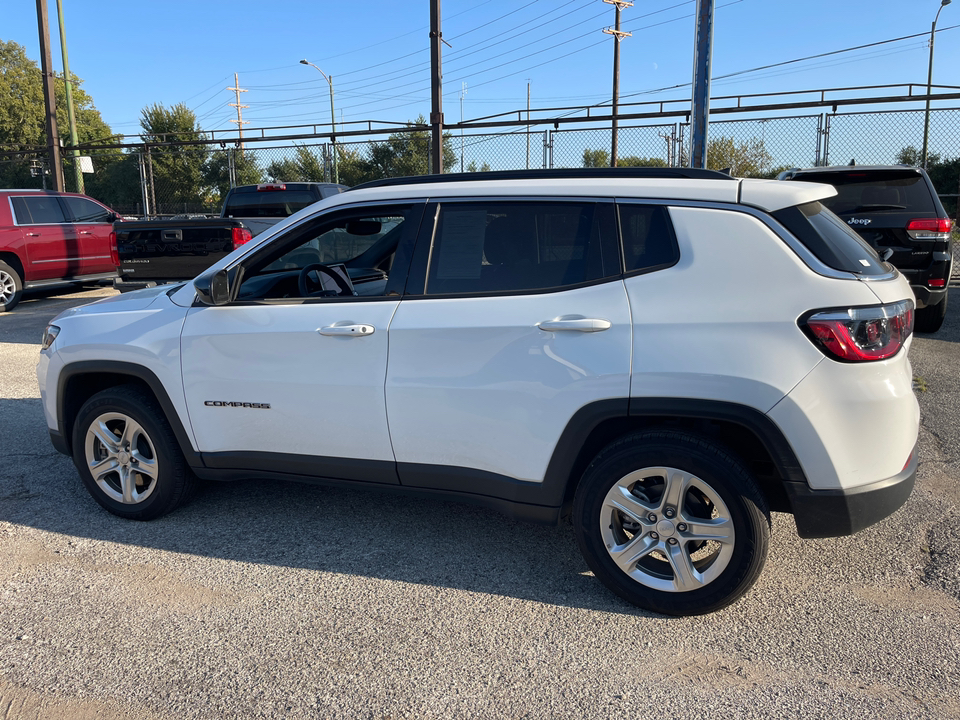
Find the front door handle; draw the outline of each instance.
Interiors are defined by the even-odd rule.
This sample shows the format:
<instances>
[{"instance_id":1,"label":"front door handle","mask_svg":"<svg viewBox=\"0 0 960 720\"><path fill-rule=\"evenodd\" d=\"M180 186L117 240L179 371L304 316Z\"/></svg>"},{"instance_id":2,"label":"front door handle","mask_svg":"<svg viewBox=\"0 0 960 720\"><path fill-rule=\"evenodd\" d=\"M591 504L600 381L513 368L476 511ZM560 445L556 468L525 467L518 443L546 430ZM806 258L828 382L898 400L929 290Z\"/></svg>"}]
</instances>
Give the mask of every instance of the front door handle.
<instances>
[{"instance_id":1,"label":"front door handle","mask_svg":"<svg viewBox=\"0 0 960 720\"><path fill-rule=\"evenodd\" d=\"M325 336L356 336L356 337L373 334L375 330L374 326L367 324L336 324L318 329L318 333Z\"/></svg>"},{"instance_id":2,"label":"front door handle","mask_svg":"<svg viewBox=\"0 0 960 720\"><path fill-rule=\"evenodd\" d=\"M604 319L588 318L580 316L563 316L553 320L540 322L537 326L542 330L551 332L558 331L591 332L597 332L609 329L613 324L609 321Z\"/></svg>"},{"instance_id":3,"label":"front door handle","mask_svg":"<svg viewBox=\"0 0 960 720\"><path fill-rule=\"evenodd\" d=\"M25 234L29 237L39 237L40 235L40 233L36 233L30 232Z\"/></svg>"},{"instance_id":4,"label":"front door handle","mask_svg":"<svg viewBox=\"0 0 960 720\"><path fill-rule=\"evenodd\" d=\"M79 234L84 235L89 235L94 234L90 231L81 230L80 232L79 230Z\"/></svg>"}]
</instances>

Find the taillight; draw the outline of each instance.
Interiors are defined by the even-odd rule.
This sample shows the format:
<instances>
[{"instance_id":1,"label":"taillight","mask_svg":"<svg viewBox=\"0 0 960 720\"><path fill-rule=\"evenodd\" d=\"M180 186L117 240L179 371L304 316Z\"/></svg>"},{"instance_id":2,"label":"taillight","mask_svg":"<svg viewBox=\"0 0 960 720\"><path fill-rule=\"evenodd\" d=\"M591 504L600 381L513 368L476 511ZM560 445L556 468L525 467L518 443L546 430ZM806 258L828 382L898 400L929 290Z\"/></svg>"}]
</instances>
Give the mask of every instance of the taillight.
<instances>
[{"instance_id":1,"label":"taillight","mask_svg":"<svg viewBox=\"0 0 960 720\"><path fill-rule=\"evenodd\" d=\"M912 300L878 306L814 312L799 323L814 343L830 358L847 362L860 362L882 360L893 356L899 351L913 331L914 321L914 304Z\"/></svg>"},{"instance_id":2,"label":"taillight","mask_svg":"<svg viewBox=\"0 0 960 720\"><path fill-rule=\"evenodd\" d=\"M947 240L952 227L952 220L948 218L920 218L911 220L907 225L906 229L911 238L918 240Z\"/></svg>"},{"instance_id":3,"label":"taillight","mask_svg":"<svg viewBox=\"0 0 960 720\"><path fill-rule=\"evenodd\" d=\"M109 241L111 260L114 266L119 267L120 263L117 241L117 233L112 231L109 235Z\"/></svg>"},{"instance_id":4,"label":"taillight","mask_svg":"<svg viewBox=\"0 0 960 720\"><path fill-rule=\"evenodd\" d=\"M234 249L249 242L252 238L252 234L249 229L242 227L234 227L232 230L232 240Z\"/></svg>"}]
</instances>

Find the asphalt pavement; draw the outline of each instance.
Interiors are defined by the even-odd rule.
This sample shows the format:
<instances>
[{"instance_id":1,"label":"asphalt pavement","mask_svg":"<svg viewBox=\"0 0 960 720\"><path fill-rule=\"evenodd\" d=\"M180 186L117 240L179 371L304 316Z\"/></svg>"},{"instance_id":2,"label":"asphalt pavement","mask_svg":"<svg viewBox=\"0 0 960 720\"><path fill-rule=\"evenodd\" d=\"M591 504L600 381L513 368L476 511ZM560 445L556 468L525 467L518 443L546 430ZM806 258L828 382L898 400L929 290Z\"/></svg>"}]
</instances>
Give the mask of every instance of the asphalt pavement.
<instances>
[{"instance_id":1,"label":"asphalt pavement","mask_svg":"<svg viewBox=\"0 0 960 720\"><path fill-rule=\"evenodd\" d=\"M209 484L187 507L149 524L122 520L103 511L83 489L70 460L54 452L46 433L34 371L42 327L55 313L113 291L33 296L0 320L0 719L329 718L960 718L960 403L960 289L955 289L946 326L934 336L916 335L911 352L922 414L917 490L898 514L850 538L799 540L790 517L776 513L768 562L754 590L733 606L703 618L667 618L643 612L619 600L593 578L579 555L571 528L529 525L468 505L368 492L283 483ZM883 437L862 437L864 454L885 442Z\"/></svg>"}]
</instances>

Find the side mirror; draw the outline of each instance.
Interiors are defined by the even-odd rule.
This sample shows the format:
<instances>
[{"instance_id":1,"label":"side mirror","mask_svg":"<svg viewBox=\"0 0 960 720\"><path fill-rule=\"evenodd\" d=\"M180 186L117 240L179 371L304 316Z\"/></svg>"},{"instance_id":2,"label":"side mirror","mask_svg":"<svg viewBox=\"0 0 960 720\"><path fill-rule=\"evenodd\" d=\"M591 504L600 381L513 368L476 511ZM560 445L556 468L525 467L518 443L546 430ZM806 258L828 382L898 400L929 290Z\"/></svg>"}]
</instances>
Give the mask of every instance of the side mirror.
<instances>
[{"instance_id":1,"label":"side mirror","mask_svg":"<svg viewBox=\"0 0 960 720\"><path fill-rule=\"evenodd\" d=\"M121 220L121 216L114 212L109 212L104 222L113 223Z\"/></svg>"},{"instance_id":2,"label":"side mirror","mask_svg":"<svg viewBox=\"0 0 960 720\"><path fill-rule=\"evenodd\" d=\"M224 305L230 302L231 298L229 275L224 268L213 273L204 274L196 278L193 283L199 299L202 304L210 306Z\"/></svg>"}]
</instances>

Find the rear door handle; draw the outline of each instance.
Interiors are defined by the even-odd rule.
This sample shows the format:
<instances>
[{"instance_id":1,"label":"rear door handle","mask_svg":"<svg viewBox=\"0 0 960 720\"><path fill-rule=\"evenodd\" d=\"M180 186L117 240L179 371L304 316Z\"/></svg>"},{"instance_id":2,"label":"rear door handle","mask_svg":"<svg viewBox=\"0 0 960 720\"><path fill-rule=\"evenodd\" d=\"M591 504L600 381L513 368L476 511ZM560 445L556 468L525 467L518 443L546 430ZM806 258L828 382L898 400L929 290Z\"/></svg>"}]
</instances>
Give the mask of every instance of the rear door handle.
<instances>
[{"instance_id":1,"label":"rear door handle","mask_svg":"<svg viewBox=\"0 0 960 720\"><path fill-rule=\"evenodd\" d=\"M318 333L325 336L354 336L356 337L373 334L375 330L374 326L367 324L354 324L336 324L318 329Z\"/></svg>"},{"instance_id":2,"label":"rear door handle","mask_svg":"<svg viewBox=\"0 0 960 720\"><path fill-rule=\"evenodd\" d=\"M39 237L40 235L40 233L27 233L25 234L29 237Z\"/></svg>"},{"instance_id":3,"label":"rear door handle","mask_svg":"<svg viewBox=\"0 0 960 720\"><path fill-rule=\"evenodd\" d=\"M597 332L609 329L613 324L609 321L604 319L588 318L580 316L563 316L553 320L540 322L537 326L542 330L551 332L560 331L589 332Z\"/></svg>"},{"instance_id":4,"label":"rear door handle","mask_svg":"<svg viewBox=\"0 0 960 720\"><path fill-rule=\"evenodd\" d=\"M90 231L86 231L83 230L79 231L79 234L84 235L90 235L94 234Z\"/></svg>"}]
</instances>

